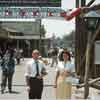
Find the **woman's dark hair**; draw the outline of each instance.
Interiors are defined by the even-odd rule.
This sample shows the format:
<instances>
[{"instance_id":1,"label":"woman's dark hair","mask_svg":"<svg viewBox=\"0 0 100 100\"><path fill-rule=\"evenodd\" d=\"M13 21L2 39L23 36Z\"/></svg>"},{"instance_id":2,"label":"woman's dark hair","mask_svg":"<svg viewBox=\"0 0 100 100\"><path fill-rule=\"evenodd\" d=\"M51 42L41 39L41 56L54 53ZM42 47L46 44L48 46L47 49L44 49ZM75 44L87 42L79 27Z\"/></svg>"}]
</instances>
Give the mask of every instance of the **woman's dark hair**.
<instances>
[{"instance_id":1,"label":"woman's dark hair","mask_svg":"<svg viewBox=\"0 0 100 100\"><path fill-rule=\"evenodd\" d=\"M59 60L62 61L64 61L63 56L64 52L65 53L69 56L69 60L68 58L69 62L71 60L71 56L69 52L65 50L64 51L63 50L59 56Z\"/></svg>"}]
</instances>

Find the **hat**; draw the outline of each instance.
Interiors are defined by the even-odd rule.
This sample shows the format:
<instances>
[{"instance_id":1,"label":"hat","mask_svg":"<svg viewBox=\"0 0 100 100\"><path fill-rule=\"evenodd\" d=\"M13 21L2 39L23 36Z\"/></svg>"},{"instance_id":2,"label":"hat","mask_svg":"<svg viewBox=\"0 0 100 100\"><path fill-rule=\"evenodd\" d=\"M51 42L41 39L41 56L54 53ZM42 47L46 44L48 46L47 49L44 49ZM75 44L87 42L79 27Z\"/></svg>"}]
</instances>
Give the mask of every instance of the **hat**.
<instances>
[{"instance_id":1,"label":"hat","mask_svg":"<svg viewBox=\"0 0 100 100\"><path fill-rule=\"evenodd\" d=\"M39 53L39 52L36 48L34 51L33 49L33 53Z\"/></svg>"}]
</instances>

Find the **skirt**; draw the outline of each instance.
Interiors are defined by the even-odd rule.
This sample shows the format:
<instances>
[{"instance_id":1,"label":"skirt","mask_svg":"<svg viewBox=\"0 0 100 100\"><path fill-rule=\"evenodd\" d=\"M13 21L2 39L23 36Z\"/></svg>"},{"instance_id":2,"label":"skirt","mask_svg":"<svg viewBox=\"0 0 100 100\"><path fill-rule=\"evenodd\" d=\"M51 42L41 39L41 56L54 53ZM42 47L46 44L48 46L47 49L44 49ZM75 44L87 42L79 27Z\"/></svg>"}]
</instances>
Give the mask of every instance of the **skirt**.
<instances>
[{"instance_id":1,"label":"skirt","mask_svg":"<svg viewBox=\"0 0 100 100\"><path fill-rule=\"evenodd\" d=\"M66 82L64 78L61 76L59 76L57 82L56 94L56 98L59 100L63 99L61 100L67 99L71 99L72 89L72 84L70 82Z\"/></svg>"}]
</instances>

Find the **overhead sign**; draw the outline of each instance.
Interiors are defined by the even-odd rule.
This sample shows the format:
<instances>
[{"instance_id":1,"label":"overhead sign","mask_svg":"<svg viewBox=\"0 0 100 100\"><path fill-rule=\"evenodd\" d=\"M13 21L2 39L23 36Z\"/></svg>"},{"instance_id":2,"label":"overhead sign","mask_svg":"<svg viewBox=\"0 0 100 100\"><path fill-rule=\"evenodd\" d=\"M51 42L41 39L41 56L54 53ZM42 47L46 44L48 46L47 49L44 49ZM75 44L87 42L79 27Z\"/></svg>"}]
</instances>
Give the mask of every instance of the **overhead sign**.
<instances>
[{"instance_id":1,"label":"overhead sign","mask_svg":"<svg viewBox=\"0 0 100 100\"><path fill-rule=\"evenodd\" d=\"M31 6L44 7L61 7L61 0L0 0L0 5L4 6L8 5L7 6L9 5L10 6Z\"/></svg>"},{"instance_id":2,"label":"overhead sign","mask_svg":"<svg viewBox=\"0 0 100 100\"><path fill-rule=\"evenodd\" d=\"M25 19L26 22L26 20L28 21L32 19L33 21L34 17L36 19L41 18L41 19L45 18L56 19L61 19L65 20L64 19L68 21L72 19L78 15L80 14L81 10L81 8L77 8L73 10L70 11L70 9L66 11L62 9L59 7L0 7L0 21L4 21L9 20L7 21L14 19L14 20L18 20L22 19L21 20Z\"/></svg>"},{"instance_id":3,"label":"overhead sign","mask_svg":"<svg viewBox=\"0 0 100 100\"><path fill-rule=\"evenodd\" d=\"M62 17L62 14L66 12L59 7L0 7L0 19L6 19L4 20L9 19L15 18L16 19L21 19L25 18L27 21L27 19L31 19L36 18L34 19L39 18L46 18L50 17L54 18L54 16L57 20L57 17Z\"/></svg>"}]
</instances>

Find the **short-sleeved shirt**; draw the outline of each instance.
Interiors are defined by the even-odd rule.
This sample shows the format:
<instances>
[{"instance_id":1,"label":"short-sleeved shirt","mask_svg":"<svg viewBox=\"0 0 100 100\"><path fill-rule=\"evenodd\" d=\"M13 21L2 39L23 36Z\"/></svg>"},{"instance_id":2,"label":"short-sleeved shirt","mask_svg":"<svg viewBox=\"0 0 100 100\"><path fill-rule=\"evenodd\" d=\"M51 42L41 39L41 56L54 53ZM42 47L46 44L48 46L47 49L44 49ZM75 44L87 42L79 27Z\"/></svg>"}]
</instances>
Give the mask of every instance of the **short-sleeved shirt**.
<instances>
[{"instance_id":1,"label":"short-sleeved shirt","mask_svg":"<svg viewBox=\"0 0 100 100\"><path fill-rule=\"evenodd\" d=\"M61 73L65 71L67 71L71 73L72 74L67 77L66 78L66 82L69 82L73 84L78 84L79 82L80 81L71 75L75 72L75 65L69 61L66 62L68 63L64 63L63 61L59 62L56 70L57 71L59 71Z\"/></svg>"},{"instance_id":2,"label":"short-sleeved shirt","mask_svg":"<svg viewBox=\"0 0 100 100\"><path fill-rule=\"evenodd\" d=\"M72 74L70 76L66 77L66 82L71 82L73 84L78 84L79 82L80 81L76 78L72 76L72 75L75 71L75 65L69 61L68 62L64 64L64 62L63 61L59 62L56 70L57 72L58 70L61 74L63 71L67 71L71 73Z\"/></svg>"},{"instance_id":3,"label":"short-sleeved shirt","mask_svg":"<svg viewBox=\"0 0 100 100\"><path fill-rule=\"evenodd\" d=\"M37 72L36 67L36 63L34 59L33 59L26 64L25 72L25 76L32 77L34 78L35 77ZM41 73L42 71L45 67L44 63L40 61L38 61L39 75L43 74Z\"/></svg>"},{"instance_id":4,"label":"short-sleeved shirt","mask_svg":"<svg viewBox=\"0 0 100 100\"><path fill-rule=\"evenodd\" d=\"M69 61L68 60L65 64L64 61L62 61L58 63L57 67L57 71L63 72L62 71L66 70L71 73L75 72L75 68L74 64L73 64Z\"/></svg>"}]
</instances>

